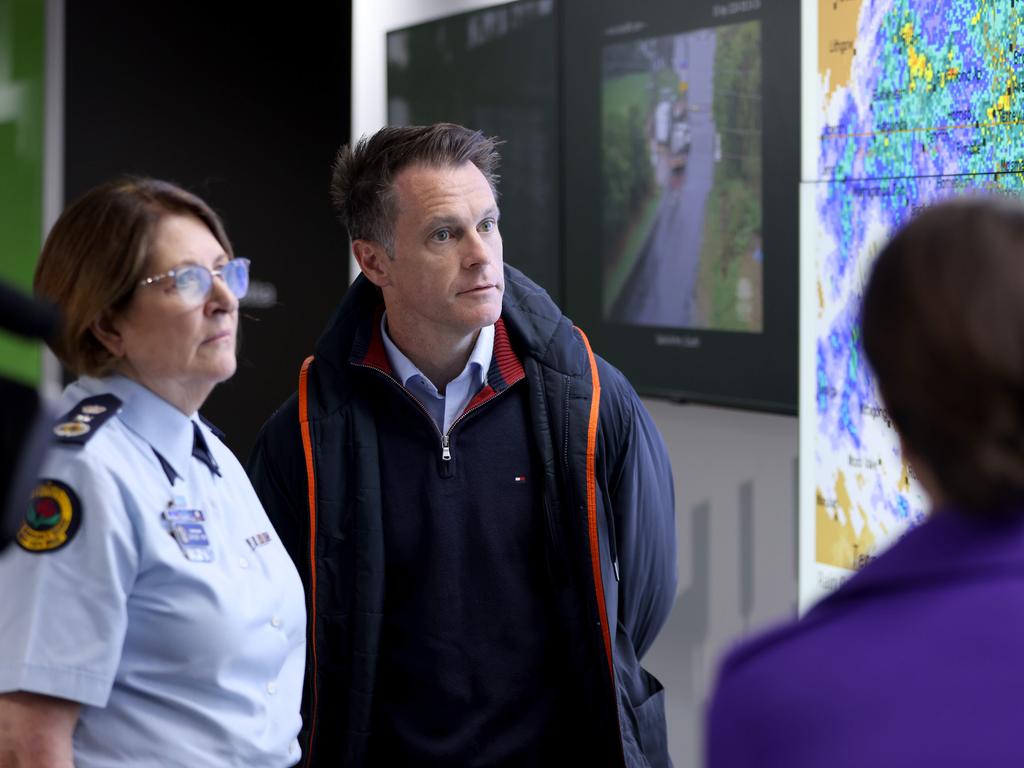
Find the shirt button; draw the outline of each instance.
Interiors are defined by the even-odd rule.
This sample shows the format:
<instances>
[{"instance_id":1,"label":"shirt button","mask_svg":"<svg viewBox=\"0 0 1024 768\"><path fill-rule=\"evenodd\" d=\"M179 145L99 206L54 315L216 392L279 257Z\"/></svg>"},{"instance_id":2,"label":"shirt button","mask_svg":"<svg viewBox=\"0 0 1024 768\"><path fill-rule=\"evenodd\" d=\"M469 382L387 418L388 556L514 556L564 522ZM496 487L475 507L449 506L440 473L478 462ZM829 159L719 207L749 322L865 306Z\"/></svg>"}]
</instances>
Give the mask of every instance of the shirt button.
<instances>
[{"instance_id":1,"label":"shirt button","mask_svg":"<svg viewBox=\"0 0 1024 768\"><path fill-rule=\"evenodd\" d=\"M297 745L294 741L289 744L288 749L288 754L290 755L294 754Z\"/></svg>"},{"instance_id":2,"label":"shirt button","mask_svg":"<svg viewBox=\"0 0 1024 768\"><path fill-rule=\"evenodd\" d=\"M244 557L240 557L238 562L239 566L243 569L247 569L249 566L249 561Z\"/></svg>"},{"instance_id":3,"label":"shirt button","mask_svg":"<svg viewBox=\"0 0 1024 768\"><path fill-rule=\"evenodd\" d=\"M271 625L275 628L281 628L283 621L278 617L276 616L271 619Z\"/></svg>"},{"instance_id":4,"label":"shirt button","mask_svg":"<svg viewBox=\"0 0 1024 768\"><path fill-rule=\"evenodd\" d=\"M266 689L269 695L274 695L277 691L277 687L276 683L272 681L267 684Z\"/></svg>"}]
</instances>

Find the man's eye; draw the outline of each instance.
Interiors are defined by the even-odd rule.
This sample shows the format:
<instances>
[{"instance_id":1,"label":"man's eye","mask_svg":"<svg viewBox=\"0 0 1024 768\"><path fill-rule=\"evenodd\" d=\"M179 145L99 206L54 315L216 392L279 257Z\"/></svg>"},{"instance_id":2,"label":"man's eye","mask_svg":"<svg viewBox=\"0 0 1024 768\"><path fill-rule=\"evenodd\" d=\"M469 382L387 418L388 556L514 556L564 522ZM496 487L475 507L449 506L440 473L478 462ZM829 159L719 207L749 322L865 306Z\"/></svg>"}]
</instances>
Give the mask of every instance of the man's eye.
<instances>
[{"instance_id":1,"label":"man's eye","mask_svg":"<svg viewBox=\"0 0 1024 768\"><path fill-rule=\"evenodd\" d=\"M451 231L447 229L442 229L437 231L433 234L432 239L438 242L445 242L451 239L452 235Z\"/></svg>"},{"instance_id":2,"label":"man's eye","mask_svg":"<svg viewBox=\"0 0 1024 768\"><path fill-rule=\"evenodd\" d=\"M479 231L486 233L490 233L497 230L497 221L493 219L486 219L480 223L479 227Z\"/></svg>"}]
</instances>

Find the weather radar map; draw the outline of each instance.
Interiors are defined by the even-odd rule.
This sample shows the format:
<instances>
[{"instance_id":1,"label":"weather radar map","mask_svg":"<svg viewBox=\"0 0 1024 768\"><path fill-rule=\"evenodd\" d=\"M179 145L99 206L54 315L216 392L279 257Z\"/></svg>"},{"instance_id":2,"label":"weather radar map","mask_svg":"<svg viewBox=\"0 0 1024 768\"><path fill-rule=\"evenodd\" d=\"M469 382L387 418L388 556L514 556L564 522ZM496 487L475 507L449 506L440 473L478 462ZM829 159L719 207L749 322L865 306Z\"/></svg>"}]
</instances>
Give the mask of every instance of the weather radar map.
<instances>
[{"instance_id":1,"label":"weather radar map","mask_svg":"<svg viewBox=\"0 0 1024 768\"><path fill-rule=\"evenodd\" d=\"M951 196L977 193L1021 194L1024 183L1024 0L803 0L803 81L801 219L801 420L800 604L803 611L926 516L928 501L905 462L863 354L860 338L859 303L873 259L892 232L925 205Z\"/></svg>"}]
</instances>

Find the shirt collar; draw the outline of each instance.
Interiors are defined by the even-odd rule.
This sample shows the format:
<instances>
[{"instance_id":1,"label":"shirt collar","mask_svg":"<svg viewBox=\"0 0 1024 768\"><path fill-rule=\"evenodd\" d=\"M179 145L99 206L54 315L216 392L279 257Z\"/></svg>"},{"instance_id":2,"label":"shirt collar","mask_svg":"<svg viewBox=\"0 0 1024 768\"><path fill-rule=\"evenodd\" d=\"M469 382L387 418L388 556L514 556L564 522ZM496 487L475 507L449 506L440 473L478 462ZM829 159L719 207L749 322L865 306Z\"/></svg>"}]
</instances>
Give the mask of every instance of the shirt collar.
<instances>
[{"instance_id":1,"label":"shirt collar","mask_svg":"<svg viewBox=\"0 0 1024 768\"><path fill-rule=\"evenodd\" d=\"M487 372L490 368L494 345L495 329L494 324L481 328L465 367L456 379L461 377L469 371L474 386L479 387L483 386ZM380 320L380 333L388 360L395 376L408 388L411 379L426 378L413 362L394 344L387 331L386 311Z\"/></svg>"},{"instance_id":2,"label":"shirt collar","mask_svg":"<svg viewBox=\"0 0 1024 768\"><path fill-rule=\"evenodd\" d=\"M128 427L157 451L171 466L180 477L186 477L194 441L194 429L192 419L170 403L142 385L126 377L116 374L103 378L81 377L78 383L90 394L112 393L124 403L117 417Z\"/></svg>"}]
</instances>

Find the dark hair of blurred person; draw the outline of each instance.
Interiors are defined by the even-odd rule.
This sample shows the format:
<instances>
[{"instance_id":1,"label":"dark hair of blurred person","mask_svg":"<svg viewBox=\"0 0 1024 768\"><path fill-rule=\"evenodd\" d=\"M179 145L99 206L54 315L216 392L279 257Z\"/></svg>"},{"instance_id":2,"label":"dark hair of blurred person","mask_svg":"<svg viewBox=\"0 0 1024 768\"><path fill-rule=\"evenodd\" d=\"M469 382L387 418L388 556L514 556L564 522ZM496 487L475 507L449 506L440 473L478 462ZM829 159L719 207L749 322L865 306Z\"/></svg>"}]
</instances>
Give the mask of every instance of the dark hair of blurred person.
<instances>
[{"instance_id":1,"label":"dark hair of blurred person","mask_svg":"<svg viewBox=\"0 0 1024 768\"><path fill-rule=\"evenodd\" d=\"M0 420L4 425L0 438L0 551L15 538L24 510L24 500L28 497L49 443L50 411L40 398L35 386L0 375ZM59 324L59 314L55 307L27 296L15 287L0 281L0 330L28 339L52 341Z\"/></svg>"},{"instance_id":2,"label":"dark hair of blurred person","mask_svg":"<svg viewBox=\"0 0 1024 768\"><path fill-rule=\"evenodd\" d=\"M925 210L891 240L878 257L862 303L863 344L881 395L913 467L934 501L953 502L965 515L1001 515L1009 502L1024 498L1024 210L1019 203L998 199L964 199Z\"/></svg>"}]
</instances>

